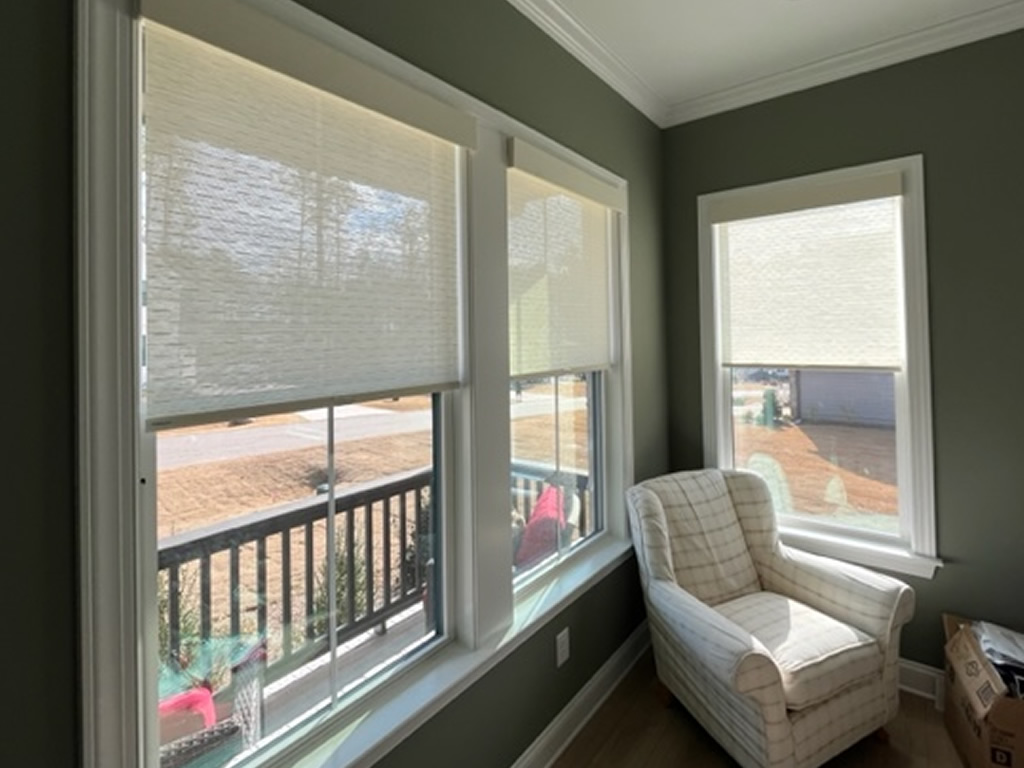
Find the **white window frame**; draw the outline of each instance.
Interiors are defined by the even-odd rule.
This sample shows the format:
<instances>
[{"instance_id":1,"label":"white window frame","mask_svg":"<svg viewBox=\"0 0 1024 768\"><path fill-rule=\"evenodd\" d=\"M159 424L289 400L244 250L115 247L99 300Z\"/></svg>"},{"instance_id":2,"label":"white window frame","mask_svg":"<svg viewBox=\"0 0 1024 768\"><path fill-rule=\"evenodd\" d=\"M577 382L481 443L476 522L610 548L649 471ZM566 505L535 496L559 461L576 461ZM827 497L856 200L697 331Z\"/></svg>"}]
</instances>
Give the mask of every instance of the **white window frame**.
<instances>
[{"instance_id":1,"label":"white window frame","mask_svg":"<svg viewBox=\"0 0 1024 768\"><path fill-rule=\"evenodd\" d=\"M605 531L535 581L541 589L512 592L510 547L481 555L481 542L509 541L508 473L509 459L505 148L509 137L520 137L626 194L626 182L545 136L287 0L242 0L388 75L477 117L477 149L467 159L467 180L473 198L463 225L467 243L464 386L450 395L451 433L458 476L446 484L457 510L446 540L446 626L452 640L419 663L393 672L351 707L338 709L298 727L279 740L257 761L260 766L371 764L516 649L560 611L630 556L623 490L633 481L628 293L628 215L620 215L617 232L619 261L614 299L613 368L605 375ZM80 631L83 767L124 768L152 763L156 741L156 715L144 692L154 684L138 639L155 633L155 606L143 597L155 593L155 569L144 569L156 522L136 514L153 492L139 418L136 248L138 203L136 196L138 29L135 0L77 0L77 294L78 298Z\"/></svg>"},{"instance_id":2,"label":"white window frame","mask_svg":"<svg viewBox=\"0 0 1024 768\"><path fill-rule=\"evenodd\" d=\"M588 382L588 447L590 455L589 475L591 496L591 504L589 511L593 521L593 530L584 538L564 548L560 544L556 550L519 571L513 570L512 574L513 588L517 599L526 595L539 584L546 583L546 574L548 570L559 566L605 532L604 507L606 503L603 478L607 471L605 456L607 448L601 423L607 411L603 395L604 382L607 369L595 369L584 372ZM544 376L553 380L557 377L573 374L565 373ZM515 381L517 377L512 377L510 381ZM555 398L559 397L556 390Z\"/></svg>"},{"instance_id":3,"label":"white window frame","mask_svg":"<svg viewBox=\"0 0 1024 768\"><path fill-rule=\"evenodd\" d=\"M701 345L704 455L707 466L732 467L731 369L722 365L717 265L715 257L713 227L719 220L731 220L733 216L716 216L716 211L769 211L776 213L836 203L834 190L853 189L883 174L899 174L902 191L902 290L904 333L903 366L894 373L895 387L897 479L900 499L900 535L884 536L832 525L821 525L789 516L780 521L780 536L784 542L812 552L901 573L930 578L941 564L936 551L932 423L928 319L923 156L917 155L698 196L698 234L701 313ZM734 216L739 219L759 213Z\"/></svg>"},{"instance_id":4,"label":"white window frame","mask_svg":"<svg viewBox=\"0 0 1024 768\"><path fill-rule=\"evenodd\" d=\"M626 189L597 173L520 137L510 135L507 144L506 192L509 181L508 172L515 170L589 200L605 208L607 220L609 285L607 301L610 324L609 364L598 367L546 371L535 375L553 377L582 373L588 376L588 416L591 465L591 514L595 516L595 530L584 540L569 549L558 548L557 552L512 576L516 597L524 599L538 586L546 583L545 574L583 551L585 557L586 546L605 532L610 524L604 512L611 494L621 499L626 488L617 484L618 474L610 471L610 461L626 461L627 457L608 443L605 419L615 418L609 406L623 398L623 289L626 278L624 228L628 203ZM506 247L506 281L509 254ZM605 393L609 386L613 392L610 397ZM509 377L510 382L523 376ZM619 536L627 532L618 529Z\"/></svg>"}]
</instances>

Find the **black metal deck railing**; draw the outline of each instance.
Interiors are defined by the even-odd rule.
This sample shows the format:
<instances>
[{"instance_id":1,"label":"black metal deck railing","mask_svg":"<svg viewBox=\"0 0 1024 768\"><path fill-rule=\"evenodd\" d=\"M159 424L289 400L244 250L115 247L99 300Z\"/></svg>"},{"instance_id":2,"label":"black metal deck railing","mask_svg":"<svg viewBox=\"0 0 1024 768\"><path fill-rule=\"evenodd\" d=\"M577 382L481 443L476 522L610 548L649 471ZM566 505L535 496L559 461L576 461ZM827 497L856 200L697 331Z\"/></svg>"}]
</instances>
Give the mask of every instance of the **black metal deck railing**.
<instances>
[{"instance_id":1,"label":"black metal deck railing","mask_svg":"<svg viewBox=\"0 0 1024 768\"><path fill-rule=\"evenodd\" d=\"M325 595L327 495L321 494L312 500L293 503L245 515L161 540L157 566L166 586L166 660L174 664L181 658L184 641L201 645L217 635L235 637L247 630L269 640L271 680L327 647ZM429 524L432 472L429 467L345 490L335 498L336 561L344 570L337 596L338 643L378 625L422 599L430 561L422 555L421 538ZM214 559L227 557L227 586L214 584ZM248 555L255 571L255 584L243 585L242 556ZM300 627L293 627L294 599L301 600ZM191 617L191 636L183 636L183 618ZM243 615L255 610L255 627L248 616L243 628ZM243 607L243 594L248 591L253 605ZM186 584L198 574L198 587Z\"/></svg>"},{"instance_id":2,"label":"black metal deck railing","mask_svg":"<svg viewBox=\"0 0 1024 768\"><path fill-rule=\"evenodd\" d=\"M527 523L535 502L540 496L545 486L553 482L557 482L570 492L575 492L579 502L579 516L576 525L580 536L584 537L593 532L594 524L592 506L590 502L590 483L588 474L572 470L555 472L551 466L540 462L518 461L513 463L511 483L517 509Z\"/></svg>"},{"instance_id":3,"label":"black metal deck railing","mask_svg":"<svg viewBox=\"0 0 1024 768\"><path fill-rule=\"evenodd\" d=\"M267 640L269 658L268 681L280 677L323 652L328 645L323 564L326 560L327 495L320 494L313 499L262 510L163 539L159 544L158 566L166 603L161 620L165 634L164 662L177 665L183 658L183 647L190 643L199 647L218 637L236 637L247 631ZM383 628L386 621L422 600L429 624L433 614L429 585L433 583L432 494L433 471L429 467L343 490L335 499L336 561L343 570L336 595L338 644L375 627ZM546 483L552 482L552 467L538 463L518 462L513 466L512 487L521 514L528 520L532 507ZM578 531L588 536L593 526L587 475L563 472L558 481L575 490L580 501ZM243 557L248 564L248 583L243 582Z\"/></svg>"}]
</instances>

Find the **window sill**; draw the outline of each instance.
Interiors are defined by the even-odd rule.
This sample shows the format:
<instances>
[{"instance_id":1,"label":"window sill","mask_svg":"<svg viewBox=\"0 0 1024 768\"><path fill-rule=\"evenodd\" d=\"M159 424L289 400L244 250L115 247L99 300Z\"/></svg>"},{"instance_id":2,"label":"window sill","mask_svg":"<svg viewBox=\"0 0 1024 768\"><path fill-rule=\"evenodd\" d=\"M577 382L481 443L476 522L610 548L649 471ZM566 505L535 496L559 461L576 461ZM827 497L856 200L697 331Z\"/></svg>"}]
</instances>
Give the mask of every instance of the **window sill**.
<instances>
[{"instance_id":1,"label":"window sill","mask_svg":"<svg viewBox=\"0 0 1024 768\"><path fill-rule=\"evenodd\" d=\"M519 647L551 618L627 559L632 549L629 541L606 534L597 538L575 555L531 581L529 589L517 596L512 627L474 651L454 641L437 648L425 658L399 673L341 711L325 715L287 736L253 763L270 768L293 766L300 768L321 768L325 766L370 766Z\"/></svg>"},{"instance_id":2,"label":"window sill","mask_svg":"<svg viewBox=\"0 0 1024 768\"><path fill-rule=\"evenodd\" d=\"M816 554L834 558L865 566L927 579L933 578L936 569L944 565L940 559L916 553L904 547L865 541L824 533L781 527L780 538L787 545Z\"/></svg>"}]
</instances>

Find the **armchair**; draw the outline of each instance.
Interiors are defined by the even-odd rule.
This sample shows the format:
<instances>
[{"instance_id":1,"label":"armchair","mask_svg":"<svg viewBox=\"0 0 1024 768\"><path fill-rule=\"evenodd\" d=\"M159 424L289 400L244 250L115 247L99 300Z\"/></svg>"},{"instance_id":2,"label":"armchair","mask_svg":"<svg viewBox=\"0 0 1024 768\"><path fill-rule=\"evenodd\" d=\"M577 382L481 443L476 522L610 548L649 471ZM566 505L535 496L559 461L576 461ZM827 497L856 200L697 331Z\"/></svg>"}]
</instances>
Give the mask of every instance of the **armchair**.
<instances>
[{"instance_id":1,"label":"armchair","mask_svg":"<svg viewBox=\"0 0 1024 768\"><path fill-rule=\"evenodd\" d=\"M658 677L731 756L744 768L808 768L817 767L894 718L898 707L898 667L900 630L914 614L914 594L909 587L898 580L858 567L792 549L780 543L769 491L763 479L751 472L709 469L665 475L639 484L627 491L630 526L644 592Z\"/></svg>"}]
</instances>

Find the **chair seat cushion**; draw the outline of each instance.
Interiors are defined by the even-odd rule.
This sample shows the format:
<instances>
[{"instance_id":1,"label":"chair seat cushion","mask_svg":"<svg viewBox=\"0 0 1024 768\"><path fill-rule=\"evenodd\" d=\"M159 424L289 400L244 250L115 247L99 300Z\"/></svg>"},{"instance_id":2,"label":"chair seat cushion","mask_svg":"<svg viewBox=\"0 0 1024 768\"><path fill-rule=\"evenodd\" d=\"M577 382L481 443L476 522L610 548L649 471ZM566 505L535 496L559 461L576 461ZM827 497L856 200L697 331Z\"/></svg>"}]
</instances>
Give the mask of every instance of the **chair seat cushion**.
<instances>
[{"instance_id":1,"label":"chair seat cushion","mask_svg":"<svg viewBox=\"0 0 1024 768\"><path fill-rule=\"evenodd\" d=\"M883 654L874 638L804 604L779 594L762 591L743 596L717 605L715 609L759 640L772 656L781 673L783 688L788 708L794 710L810 707L831 697L840 691L882 672Z\"/></svg>"}]
</instances>

